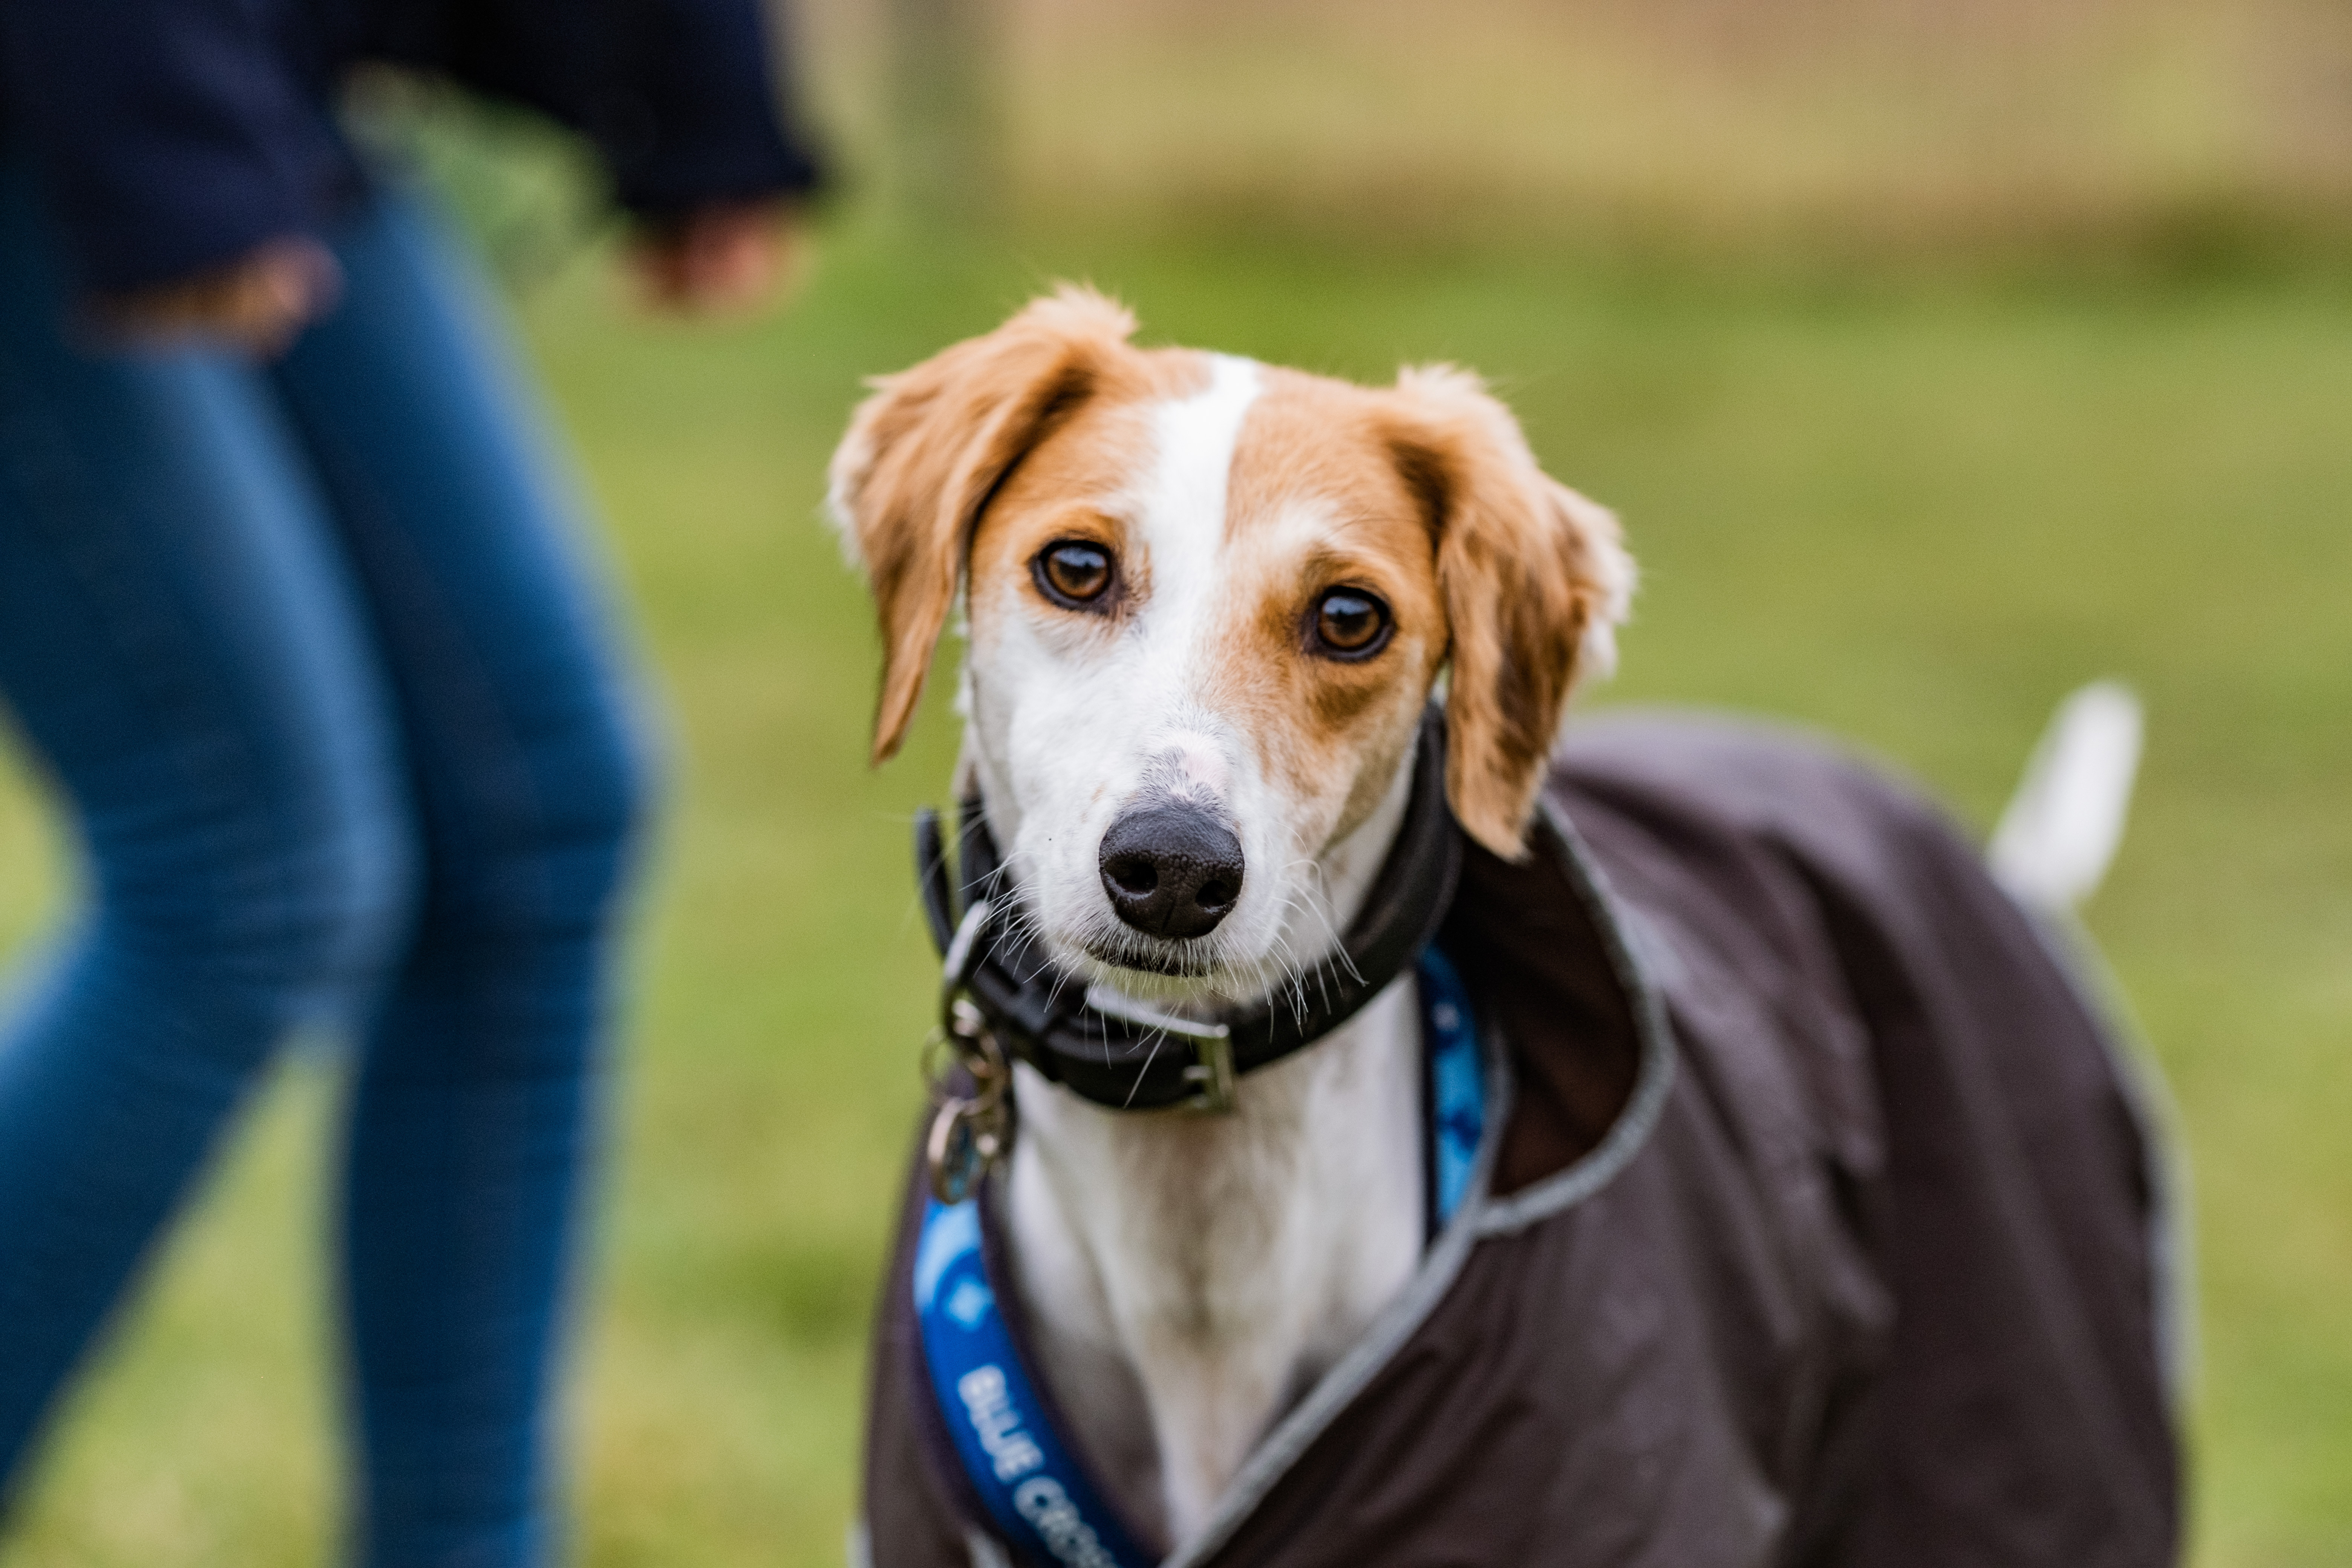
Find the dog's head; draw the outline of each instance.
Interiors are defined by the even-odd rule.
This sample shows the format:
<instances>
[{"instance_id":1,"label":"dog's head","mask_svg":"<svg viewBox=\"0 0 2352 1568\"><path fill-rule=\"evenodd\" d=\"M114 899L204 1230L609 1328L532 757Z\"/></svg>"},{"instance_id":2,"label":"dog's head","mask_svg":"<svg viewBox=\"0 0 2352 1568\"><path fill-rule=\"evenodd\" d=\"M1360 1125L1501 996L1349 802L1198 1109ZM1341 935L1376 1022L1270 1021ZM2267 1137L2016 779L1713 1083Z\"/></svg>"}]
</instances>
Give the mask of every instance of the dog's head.
<instances>
[{"instance_id":1,"label":"dog's head","mask_svg":"<svg viewBox=\"0 0 2352 1568\"><path fill-rule=\"evenodd\" d=\"M877 763L894 753L915 709L936 643L963 585L971 646L964 671L965 757L1038 931L1057 962L1139 996L1242 1000L1264 994L1329 950L1388 847L1406 798L1416 720L1442 674L1446 681L1449 802L1473 838L1516 858L1573 681L1610 664L1633 578L1612 516L1540 473L1512 416L1470 374L1444 368L1405 371L1393 388L1370 389L1201 352L1134 349L1129 313L1097 294L1066 288L992 331L877 384L834 458L831 505L874 590L886 653L873 747Z\"/></svg>"}]
</instances>

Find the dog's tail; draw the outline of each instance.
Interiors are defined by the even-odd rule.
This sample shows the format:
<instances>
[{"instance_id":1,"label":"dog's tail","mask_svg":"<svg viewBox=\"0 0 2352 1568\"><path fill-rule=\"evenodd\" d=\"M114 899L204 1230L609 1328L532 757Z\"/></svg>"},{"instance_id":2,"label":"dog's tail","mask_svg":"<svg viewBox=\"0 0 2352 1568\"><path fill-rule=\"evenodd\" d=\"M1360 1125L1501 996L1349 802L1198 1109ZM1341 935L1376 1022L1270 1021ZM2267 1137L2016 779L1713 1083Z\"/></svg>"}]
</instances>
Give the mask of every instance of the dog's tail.
<instances>
[{"instance_id":1,"label":"dog's tail","mask_svg":"<svg viewBox=\"0 0 2352 1568\"><path fill-rule=\"evenodd\" d=\"M1995 877L2021 903L2058 913L2076 908L2095 890L2108 869L2123 836L2142 748L2144 711L2131 689L2116 680L2100 680L2076 689L2060 704L2027 763L2021 782L1994 832L1987 856Z\"/></svg>"}]
</instances>

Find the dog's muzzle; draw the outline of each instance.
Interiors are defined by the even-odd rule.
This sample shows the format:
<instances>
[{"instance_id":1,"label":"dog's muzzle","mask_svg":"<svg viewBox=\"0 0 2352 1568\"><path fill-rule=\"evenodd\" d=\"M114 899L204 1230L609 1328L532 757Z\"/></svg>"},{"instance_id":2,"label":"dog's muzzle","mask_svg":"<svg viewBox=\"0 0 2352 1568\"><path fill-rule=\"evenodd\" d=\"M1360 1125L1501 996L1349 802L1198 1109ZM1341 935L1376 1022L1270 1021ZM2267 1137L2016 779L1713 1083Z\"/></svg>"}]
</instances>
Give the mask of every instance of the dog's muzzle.
<instances>
[{"instance_id":1,"label":"dog's muzzle","mask_svg":"<svg viewBox=\"0 0 2352 1568\"><path fill-rule=\"evenodd\" d=\"M957 861L951 868L937 813L918 813L916 848L925 910L936 947L953 957L947 981L950 997L966 999L1002 1050L1093 1103L1114 1109L1229 1108L1234 1079L1309 1045L1354 1015L1415 961L1450 908L1463 854L1463 837L1444 800L1444 714L1433 705L1423 721L1403 823L1339 949L1276 997L1216 1021L1197 1022L1167 1016L1058 970L1039 949L976 799L964 803ZM1207 920L1206 905L1219 899L1221 851L1194 838L1174 879L1191 881L1192 920ZM1112 862L1129 850L1120 833L1123 816L1105 837L1106 886L1115 879ZM1232 885L1225 905L1240 892L1241 856L1237 842L1230 848ZM1138 843L1158 835L1136 824Z\"/></svg>"}]
</instances>

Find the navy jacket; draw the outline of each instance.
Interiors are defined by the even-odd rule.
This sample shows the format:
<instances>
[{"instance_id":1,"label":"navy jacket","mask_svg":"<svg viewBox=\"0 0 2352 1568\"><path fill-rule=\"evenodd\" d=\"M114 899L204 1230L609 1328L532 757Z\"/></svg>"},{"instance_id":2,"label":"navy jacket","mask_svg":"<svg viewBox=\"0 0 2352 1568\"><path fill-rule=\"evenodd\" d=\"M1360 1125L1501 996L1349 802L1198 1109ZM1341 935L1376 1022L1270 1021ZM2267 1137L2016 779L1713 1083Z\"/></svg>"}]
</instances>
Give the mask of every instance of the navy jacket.
<instances>
[{"instance_id":1,"label":"navy jacket","mask_svg":"<svg viewBox=\"0 0 2352 1568\"><path fill-rule=\"evenodd\" d=\"M356 195L363 176L335 127L332 104L348 68L369 60L417 68L537 110L590 137L603 156L622 205L647 217L682 212L709 201L800 192L815 182L812 160L787 136L772 81L775 61L758 0L0 0L0 137L38 176L84 287L112 291L173 280L231 259L268 237L314 229Z\"/></svg>"}]
</instances>

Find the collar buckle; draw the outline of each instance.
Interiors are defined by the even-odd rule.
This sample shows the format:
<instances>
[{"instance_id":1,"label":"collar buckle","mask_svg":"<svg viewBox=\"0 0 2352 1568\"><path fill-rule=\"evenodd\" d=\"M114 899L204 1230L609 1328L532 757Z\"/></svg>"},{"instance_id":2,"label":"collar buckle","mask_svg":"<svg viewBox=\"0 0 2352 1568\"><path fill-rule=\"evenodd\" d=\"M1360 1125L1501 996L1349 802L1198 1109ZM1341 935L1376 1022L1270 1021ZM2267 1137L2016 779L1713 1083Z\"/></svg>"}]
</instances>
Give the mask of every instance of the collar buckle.
<instances>
[{"instance_id":1,"label":"collar buckle","mask_svg":"<svg viewBox=\"0 0 2352 1568\"><path fill-rule=\"evenodd\" d=\"M1193 1042L1197 1061L1184 1071L1185 1081L1198 1085L1200 1090L1192 1100L1185 1102L1184 1109L1210 1114L1228 1114L1235 1109L1234 1091L1235 1078L1231 1038L1221 1025L1217 1036L1200 1037Z\"/></svg>"},{"instance_id":2,"label":"collar buckle","mask_svg":"<svg viewBox=\"0 0 2352 1568\"><path fill-rule=\"evenodd\" d=\"M1228 1114L1235 1109L1234 1091L1235 1078L1230 1026L1223 1023L1206 1023L1160 1011L1099 984L1089 985L1086 994L1087 1006L1135 1026L1181 1038L1190 1045L1196 1059L1182 1073L1185 1082L1197 1086L1197 1093L1181 1108L1213 1114Z\"/></svg>"}]
</instances>

